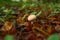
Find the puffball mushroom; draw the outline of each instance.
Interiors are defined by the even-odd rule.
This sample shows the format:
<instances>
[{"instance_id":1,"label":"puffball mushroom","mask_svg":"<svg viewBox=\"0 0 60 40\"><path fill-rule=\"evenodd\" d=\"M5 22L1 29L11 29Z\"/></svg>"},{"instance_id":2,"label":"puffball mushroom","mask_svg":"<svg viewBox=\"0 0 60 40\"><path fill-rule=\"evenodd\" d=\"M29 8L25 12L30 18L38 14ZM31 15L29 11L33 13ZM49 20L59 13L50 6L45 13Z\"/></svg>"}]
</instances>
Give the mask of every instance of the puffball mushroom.
<instances>
[{"instance_id":1,"label":"puffball mushroom","mask_svg":"<svg viewBox=\"0 0 60 40\"><path fill-rule=\"evenodd\" d=\"M36 12L34 12L34 14L33 13L28 16L28 21L30 21L36 19L37 16L39 16L41 14L41 11L39 13L36 14ZM36 15L35 14L36 14Z\"/></svg>"},{"instance_id":2,"label":"puffball mushroom","mask_svg":"<svg viewBox=\"0 0 60 40\"><path fill-rule=\"evenodd\" d=\"M28 17L28 21L30 21L36 19L36 15L29 15Z\"/></svg>"}]
</instances>

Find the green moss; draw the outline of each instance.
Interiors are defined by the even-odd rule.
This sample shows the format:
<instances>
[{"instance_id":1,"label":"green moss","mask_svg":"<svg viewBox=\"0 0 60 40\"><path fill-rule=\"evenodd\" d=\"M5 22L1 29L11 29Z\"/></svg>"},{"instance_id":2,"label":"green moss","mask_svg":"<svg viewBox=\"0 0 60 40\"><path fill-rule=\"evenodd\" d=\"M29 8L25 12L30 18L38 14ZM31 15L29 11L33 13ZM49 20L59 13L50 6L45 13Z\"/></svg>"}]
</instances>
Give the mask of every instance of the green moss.
<instances>
[{"instance_id":1,"label":"green moss","mask_svg":"<svg viewBox=\"0 0 60 40\"><path fill-rule=\"evenodd\" d=\"M13 35L6 35L3 40L13 40Z\"/></svg>"},{"instance_id":2,"label":"green moss","mask_svg":"<svg viewBox=\"0 0 60 40\"><path fill-rule=\"evenodd\" d=\"M47 40L59 40L58 34L54 34L50 36Z\"/></svg>"}]
</instances>

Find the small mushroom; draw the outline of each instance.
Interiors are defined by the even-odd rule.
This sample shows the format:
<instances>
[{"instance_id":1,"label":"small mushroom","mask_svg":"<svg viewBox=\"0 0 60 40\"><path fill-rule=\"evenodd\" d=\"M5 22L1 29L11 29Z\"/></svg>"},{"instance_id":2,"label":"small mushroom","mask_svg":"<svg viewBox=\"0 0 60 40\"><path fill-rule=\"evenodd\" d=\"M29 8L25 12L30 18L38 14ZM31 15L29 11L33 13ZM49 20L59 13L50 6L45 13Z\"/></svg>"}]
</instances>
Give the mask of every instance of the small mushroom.
<instances>
[{"instance_id":1,"label":"small mushroom","mask_svg":"<svg viewBox=\"0 0 60 40\"><path fill-rule=\"evenodd\" d=\"M41 13L41 11L39 12L35 15L32 13L32 14L28 16L28 21L31 21L37 18L37 15L38 17ZM35 11L35 13L36 13L36 12Z\"/></svg>"},{"instance_id":2,"label":"small mushroom","mask_svg":"<svg viewBox=\"0 0 60 40\"><path fill-rule=\"evenodd\" d=\"M28 21L30 21L36 19L36 15L29 15L28 17Z\"/></svg>"}]
</instances>

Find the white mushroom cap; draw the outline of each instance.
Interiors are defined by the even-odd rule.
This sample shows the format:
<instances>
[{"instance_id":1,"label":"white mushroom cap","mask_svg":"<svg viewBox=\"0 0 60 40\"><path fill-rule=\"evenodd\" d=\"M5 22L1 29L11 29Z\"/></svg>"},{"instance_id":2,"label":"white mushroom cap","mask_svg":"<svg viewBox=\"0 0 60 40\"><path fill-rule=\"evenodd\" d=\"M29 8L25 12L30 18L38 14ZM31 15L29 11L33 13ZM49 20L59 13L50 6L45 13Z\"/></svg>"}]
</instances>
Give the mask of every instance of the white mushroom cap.
<instances>
[{"instance_id":1,"label":"white mushroom cap","mask_svg":"<svg viewBox=\"0 0 60 40\"><path fill-rule=\"evenodd\" d=\"M36 19L36 15L29 15L28 17L28 21L30 21Z\"/></svg>"}]
</instances>

